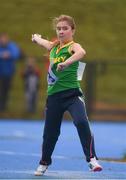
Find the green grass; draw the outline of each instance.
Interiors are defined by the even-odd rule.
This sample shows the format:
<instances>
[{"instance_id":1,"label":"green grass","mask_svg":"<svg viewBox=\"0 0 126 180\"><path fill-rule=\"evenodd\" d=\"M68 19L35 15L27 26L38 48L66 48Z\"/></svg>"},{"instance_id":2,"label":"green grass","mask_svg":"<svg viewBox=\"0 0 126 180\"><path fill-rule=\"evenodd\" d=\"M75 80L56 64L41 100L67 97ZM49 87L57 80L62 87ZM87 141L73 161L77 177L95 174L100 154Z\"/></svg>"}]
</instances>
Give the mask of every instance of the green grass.
<instances>
[{"instance_id":1,"label":"green grass","mask_svg":"<svg viewBox=\"0 0 126 180\"><path fill-rule=\"evenodd\" d=\"M122 65L114 64L116 65L109 65L107 68L105 73L103 74L99 74L98 78L97 87L97 98L100 102L101 101L112 103L121 104L126 104L126 92L125 75L125 68L126 64Z\"/></svg>"},{"instance_id":2,"label":"green grass","mask_svg":"<svg viewBox=\"0 0 126 180\"><path fill-rule=\"evenodd\" d=\"M35 0L13 0L9 1L5 0L1 2L1 6L0 19L2 23L0 31L7 31L13 39L17 41L25 52L31 55L41 56L41 50L33 45L31 42L31 34L37 32L41 34L46 38L50 38L55 35L51 25L52 18L62 13L72 15L75 19L77 26L76 34L75 39L83 45L87 51L87 55L86 59L91 60L95 59L116 60L125 60L126 54L125 48L126 46L126 38L125 34L126 28L126 12L125 14L126 1L122 0L118 1L119 0L68 0L65 3L64 0L55 0L51 1L41 0L33 1Z\"/></svg>"},{"instance_id":3,"label":"green grass","mask_svg":"<svg viewBox=\"0 0 126 180\"><path fill-rule=\"evenodd\" d=\"M50 1L42 0L5 0L1 2L1 6L0 17L1 25L0 32L6 31L9 34L11 39L15 40L20 46L26 55L32 55L42 59L42 58L46 51L37 46L31 42L31 33L40 33L43 37L51 39L55 34L52 28L52 18L61 14L67 14L73 16L75 19L77 27L75 37L75 41L79 42L86 50L87 54L85 61L101 61L112 62L119 61L120 63L126 61L126 53L125 49L126 45L126 34L125 36L126 28L126 12L125 14L126 0L66 0L68 1L60 0L54 0ZM104 74L97 74L97 97L98 101L104 101L108 103L122 103L126 104L126 94L125 96L126 89L125 76L126 78L125 64L123 65L111 65L107 68L107 72ZM9 104L9 111L7 112L12 112L11 116L19 117L24 116L25 101L24 100L23 83L19 73L20 69L24 66L23 62L19 62L17 65L17 70L16 75L14 79L13 90L12 88ZM36 118L41 118L41 113L39 113L44 111L44 107L46 95L46 74L45 69L43 64L40 60L38 63L42 69L41 86L39 94L38 108L36 114L31 117ZM85 86L85 82L81 82L83 90Z\"/></svg>"}]
</instances>

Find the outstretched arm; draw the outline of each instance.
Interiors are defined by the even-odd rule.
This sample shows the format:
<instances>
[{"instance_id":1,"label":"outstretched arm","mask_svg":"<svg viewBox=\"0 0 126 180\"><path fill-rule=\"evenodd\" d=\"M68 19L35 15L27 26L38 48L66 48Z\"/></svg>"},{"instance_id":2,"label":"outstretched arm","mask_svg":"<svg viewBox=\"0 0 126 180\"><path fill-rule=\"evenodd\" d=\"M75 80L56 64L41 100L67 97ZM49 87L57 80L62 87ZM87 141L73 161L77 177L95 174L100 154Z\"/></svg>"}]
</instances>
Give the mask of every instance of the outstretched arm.
<instances>
[{"instance_id":1,"label":"outstretched arm","mask_svg":"<svg viewBox=\"0 0 126 180\"><path fill-rule=\"evenodd\" d=\"M45 39L40 36L42 35L37 34L33 34L32 37L32 42L34 42L41 46L50 51L56 42L52 42Z\"/></svg>"},{"instance_id":2,"label":"outstretched arm","mask_svg":"<svg viewBox=\"0 0 126 180\"><path fill-rule=\"evenodd\" d=\"M67 67L75 62L80 60L81 59L85 56L86 52L80 45L81 44L75 43L74 43L71 48L71 50L73 53L73 55L64 62L63 63L59 63L57 66L57 71L61 71L65 69Z\"/></svg>"}]
</instances>

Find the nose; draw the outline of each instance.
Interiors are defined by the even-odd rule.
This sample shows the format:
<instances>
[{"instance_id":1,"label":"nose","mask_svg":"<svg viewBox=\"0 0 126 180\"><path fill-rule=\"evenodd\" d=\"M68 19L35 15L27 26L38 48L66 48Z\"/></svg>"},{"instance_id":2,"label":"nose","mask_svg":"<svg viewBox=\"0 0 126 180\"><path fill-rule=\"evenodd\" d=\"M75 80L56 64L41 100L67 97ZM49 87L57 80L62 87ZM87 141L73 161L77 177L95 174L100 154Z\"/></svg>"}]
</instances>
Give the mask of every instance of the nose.
<instances>
[{"instance_id":1,"label":"nose","mask_svg":"<svg viewBox=\"0 0 126 180\"><path fill-rule=\"evenodd\" d=\"M64 35L63 31L60 31L59 34L59 36L63 36Z\"/></svg>"},{"instance_id":2,"label":"nose","mask_svg":"<svg viewBox=\"0 0 126 180\"><path fill-rule=\"evenodd\" d=\"M62 29L58 32L61 34L63 34L63 30Z\"/></svg>"}]
</instances>

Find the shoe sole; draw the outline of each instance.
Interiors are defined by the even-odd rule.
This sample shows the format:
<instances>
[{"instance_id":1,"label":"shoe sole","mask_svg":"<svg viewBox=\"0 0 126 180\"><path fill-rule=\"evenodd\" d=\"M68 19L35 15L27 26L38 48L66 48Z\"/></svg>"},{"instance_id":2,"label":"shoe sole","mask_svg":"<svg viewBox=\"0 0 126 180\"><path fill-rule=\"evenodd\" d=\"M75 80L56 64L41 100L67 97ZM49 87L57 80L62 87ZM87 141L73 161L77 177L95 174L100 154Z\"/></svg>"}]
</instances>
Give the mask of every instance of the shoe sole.
<instances>
[{"instance_id":1,"label":"shoe sole","mask_svg":"<svg viewBox=\"0 0 126 180\"><path fill-rule=\"evenodd\" d=\"M36 176L43 176L44 172L45 173L47 169L46 167L45 171L40 172L42 171L35 171L34 174Z\"/></svg>"},{"instance_id":2,"label":"shoe sole","mask_svg":"<svg viewBox=\"0 0 126 180\"><path fill-rule=\"evenodd\" d=\"M94 172L98 172L102 171L102 167L97 167L91 170Z\"/></svg>"},{"instance_id":3,"label":"shoe sole","mask_svg":"<svg viewBox=\"0 0 126 180\"><path fill-rule=\"evenodd\" d=\"M45 173L40 172L36 172L38 171L34 172L34 175L37 176L41 176Z\"/></svg>"}]
</instances>

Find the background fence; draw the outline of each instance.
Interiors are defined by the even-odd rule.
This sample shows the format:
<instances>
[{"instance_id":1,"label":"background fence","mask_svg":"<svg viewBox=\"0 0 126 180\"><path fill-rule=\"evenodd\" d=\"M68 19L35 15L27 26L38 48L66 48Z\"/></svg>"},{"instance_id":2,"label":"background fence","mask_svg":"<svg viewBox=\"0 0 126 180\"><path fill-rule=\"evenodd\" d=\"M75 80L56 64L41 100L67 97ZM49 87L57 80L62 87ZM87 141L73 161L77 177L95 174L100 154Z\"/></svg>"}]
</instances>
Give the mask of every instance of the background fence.
<instances>
[{"instance_id":1,"label":"background fence","mask_svg":"<svg viewBox=\"0 0 126 180\"><path fill-rule=\"evenodd\" d=\"M94 119L99 120L126 120L126 87L125 78L126 62L114 61L110 62L102 61L103 62L98 61L94 61L94 62L87 63L86 71L85 86L86 101L88 114Z\"/></svg>"},{"instance_id":2,"label":"background fence","mask_svg":"<svg viewBox=\"0 0 126 180\"><path fill-rule=\"evenodd\" d=\"M87 63L85 71L83 80L81 82L81 86L83 91L85 95L85 100L87 108L88 115L91 120L117 120L122 121L126 120L126 95L125 70L126 62L118 61L114 62L98 61L93 61L89 62L85 62ZM37 64L41 70L40 84L37 102L37 110L33 113L28 113L26 110L26 103L24 93L24 83L22 78L21 73L25 66L25 62L26 61L22 60L17 63L17 70L13 80L12 88L10 94L8 105L8 109L4 112L0 112L0 118L8 118L39 119L44 118L44 112L47 93L46 91L47 87L46 77L47 71L48 62L44 56L42 59L38 59ZM66 113L64 117L66 119L70 119L70 116Z\"/></svg>"}]
</instances>

